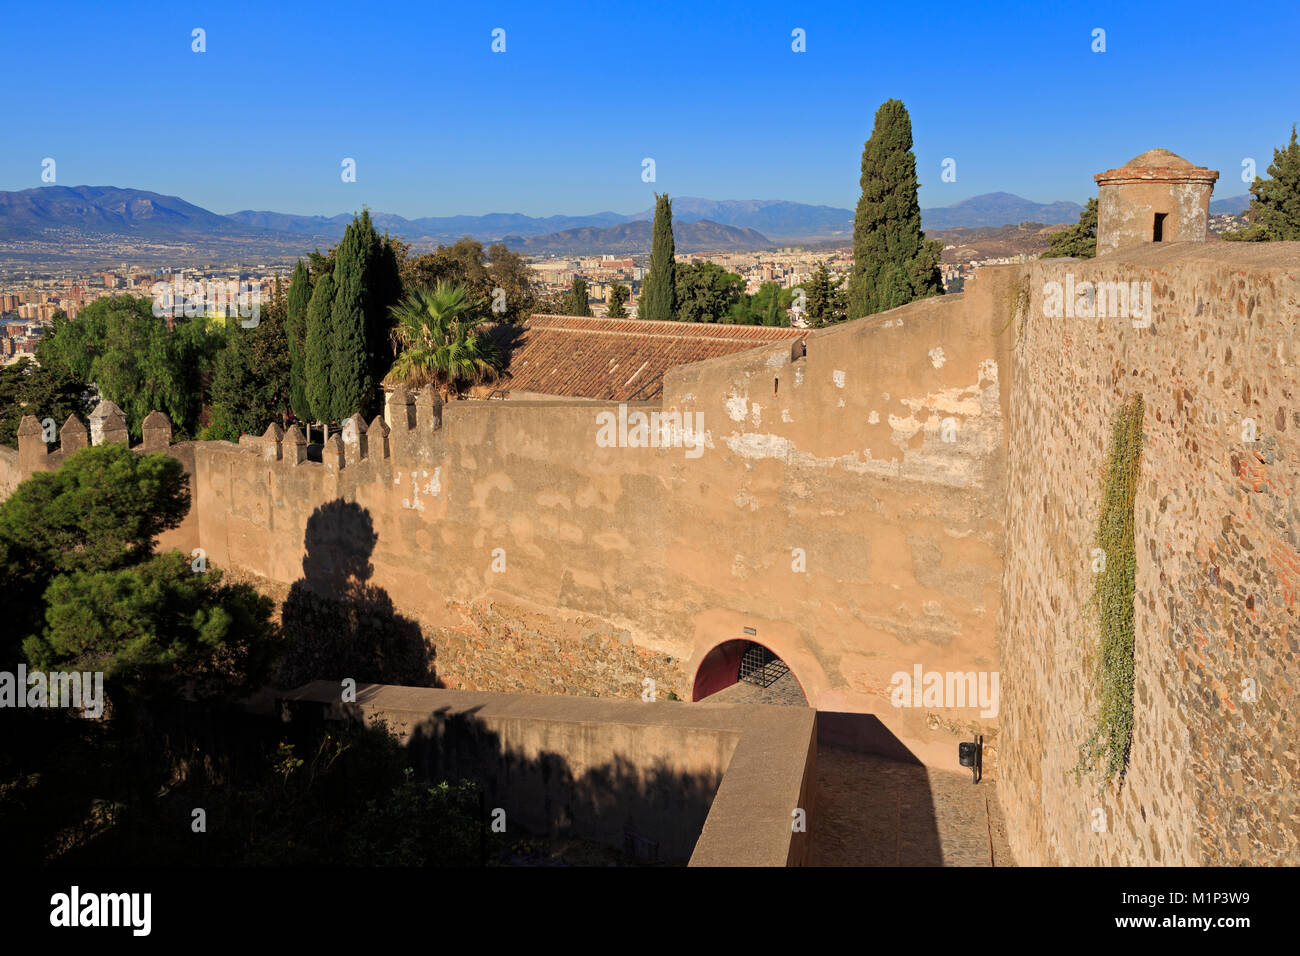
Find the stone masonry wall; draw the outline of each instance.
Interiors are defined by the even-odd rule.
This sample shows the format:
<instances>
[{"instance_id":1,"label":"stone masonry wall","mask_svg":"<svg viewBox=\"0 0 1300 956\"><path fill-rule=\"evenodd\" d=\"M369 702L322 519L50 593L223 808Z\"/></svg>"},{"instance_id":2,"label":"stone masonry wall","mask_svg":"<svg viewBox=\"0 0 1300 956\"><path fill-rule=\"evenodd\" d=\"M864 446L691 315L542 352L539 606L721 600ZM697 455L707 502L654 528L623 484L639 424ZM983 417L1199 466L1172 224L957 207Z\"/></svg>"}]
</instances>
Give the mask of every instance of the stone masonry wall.
<instances>
[{"instance_id":1,"label":"stone masonry wall","mask_svg":"<svg viewBox=\"0 0 1300 956\"><path fill-rule=\"evenodd\" d=\"M997 725L976 703L897 708L890 701L890 677L897 672L996 672L1007 394L996 332L1003 295L993 280L963 295L929 300L809 336L807 356L795 357L788 343L671 371L662 405L630 406L623 411L700 413L704 444L697 456L680 447L601 447L598 414L619 415L619 406L588 402L455 402L440 409L390 413L391 433L371 423L364 450L331 440L321 462L301 461L289 441L202 442L194 456L200 542L211 560L288 586L305 578L326 591L340 575L354 574L387 593L401 613L450 632L437 659L438 672L470 687L502 686L483 675L495 662L488 645L524 641L507 672L531 671L528 688L639 696L643 676L687 699L708 651L729 640L758 640L786 660L815 707L873 713L923 760L952 767L957 731ZM465 607L491 601L499 620L454 656ZM520 665L549 658L551 667Z\"/></svg>"},{"instance_id":2,"label":"stone masonry wall","mask_svg":"<svg viewBox=\"0 0 1300 956\"><path fill-rule=\"evenodd\" d=\"M1013 853L1022 864L1300 864L1300 760L1297 756L1300 637L1296 600L1300 587L1300 464L1295 438L1300 428L1300 249L1297 244L1187 243L1127 251L1089 261L1055 260L1005 272L1024 272L1027 307L1016 323L1011 406L1007 560L1003 582L1001 800L1009 818ZM1092 555L1111 426L1118 408L1136 394L1145 400L1141 470L1135 508L1136 578L1134 730L1123 786L1069 776L1096 713L1092 677L1098 638L1092 597ZM1131 317L1045 318L1047 282L1065 284L1068 273L1074 281L1151 282L1152 308L1150 326L1136 329Z\"/></svg>"}]
</instances>

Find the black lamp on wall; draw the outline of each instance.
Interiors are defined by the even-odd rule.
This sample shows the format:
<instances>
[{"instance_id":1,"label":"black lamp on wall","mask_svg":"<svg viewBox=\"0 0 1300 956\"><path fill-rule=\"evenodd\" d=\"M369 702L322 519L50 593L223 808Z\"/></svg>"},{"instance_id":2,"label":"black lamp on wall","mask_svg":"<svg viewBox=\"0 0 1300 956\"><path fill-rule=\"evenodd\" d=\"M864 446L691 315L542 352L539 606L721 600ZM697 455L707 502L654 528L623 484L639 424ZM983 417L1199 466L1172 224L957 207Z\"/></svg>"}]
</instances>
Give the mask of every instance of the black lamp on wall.
<instances>
[{"instance_id":1,"label":"black lamp on wall","mask_svg":"<svg viewBox=\"0 0 1300 956\"><path fill-rule=\"evenodd\" d=\"M973 742L960 742L959 747L959 761L961 766L971 768L973 777L972 783L977 784L982 774L982 735L976 734Z\"/></svg>"}]
</instances>

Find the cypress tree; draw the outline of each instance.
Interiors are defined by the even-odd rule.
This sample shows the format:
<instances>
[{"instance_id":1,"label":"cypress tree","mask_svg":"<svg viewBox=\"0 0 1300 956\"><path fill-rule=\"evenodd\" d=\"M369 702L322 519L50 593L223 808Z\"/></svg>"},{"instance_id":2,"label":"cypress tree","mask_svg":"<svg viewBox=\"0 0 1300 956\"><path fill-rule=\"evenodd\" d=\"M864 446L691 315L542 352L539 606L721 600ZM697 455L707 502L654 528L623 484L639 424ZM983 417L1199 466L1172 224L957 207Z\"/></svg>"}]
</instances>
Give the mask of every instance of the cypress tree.
<instances>
[{"instance_id":1,"label":"cypress tree","mask_svg":"<svg viewBox=\"0 0 1300 956\"><path fill-rule=\"evenodd\" d=\"M781 326L782 311L780 307L780 288L778 284L772 283L772 292L763 321L764 326Z\"/></svg>"},{"instance_id":2,"label":"cypress tree","mask_svg":"<svg viewBox=\"0 0 1300 956\"><path fill-rule=\"evenodd\" d=\"M652 246L649 272L644 281L638 312L638 318L650 320L675 320L677 308L675 280L675 249L672 231L672 218L671 201L667 194L656 194L656 208L652 232Z\"/></svg>"},{"instance_id":3,"label":"cypress tree","mask_svg":"<svg viewBox=\"0 0 1300 956\"><path fill-rule=\"evenodd\" d=\"M332 420L331 362L332 354L332 320L335 283L332 273L326 272L318 278L307 308L304 356L304 394L307 404L307 419Z\"/></svg>"},{"instance_id":4,"label":"cypress tree","mask_svg":"<svg viewBox=\"0 0 1300 956\"><path fill-rule=\"evenodd\" d=\"M389 372L396 358L391 334L395 324L390 309L402 299L402 285L397 247L387 234L381 237L374 233L369 269L365 283L367 291L366 312L366 329L367 347L371 357L371 380L379 383Z\"/></svg>"},{"instance_id":5,"label":"cypress tree","mask_svg":"<svg viewBox=\"0 0 1300 956\"><path fill-rule=\"evenodd\" d=\"M925 240L922 231L910 116L901 100L888 100L877 111L872 135L865 143L861 164L861 196L856 211L854 235L854 262L849 291L849 317L854 318L891 309L921 298L943 293L939 262L942 242Z\"/></svg>"},{"instance_id":6,"label":"cypress tree","mask_svg":"<svg viewBox=\"0 0 1300 956\"><path fill-rule=\"evenodd\" d=\"M575 316L591 316L592 314L589 304L589 296L587 282L578 276L574 276L568 304L569 308L569 314Z\"/></svg>"},{"instance_id":7,"label":"cypress tree","mask_svg":"<svg viewBox=\"0 0 1300 956\"><path fill-rule=\"evenodd\" d=\"M310 408L306 396L306 362L305 353L307 318L307 311L312 295L312 290L309 273L303 261L299 259L293 272L287 296L285 325L290 363L290 407L295 416L301 419L310 419Z\"/></svg>"},{"instance_id":8,"label":"cypress tree","mask_svg":"<svg viewBox=\"0 0 1300 956\"><path fill-rule=\"evenodd\" d=\"M368 301L369 292L367 284L376 248L374 231L367 209L348 226L338 248L334 273L336 288L333 301L331 326L332 346L329 374L331 394L329 407L331 420L341 421L355 413L367 416L373 400L373 357L368 347L369 318L373 304Z\"/></svg>"}]
</instances>

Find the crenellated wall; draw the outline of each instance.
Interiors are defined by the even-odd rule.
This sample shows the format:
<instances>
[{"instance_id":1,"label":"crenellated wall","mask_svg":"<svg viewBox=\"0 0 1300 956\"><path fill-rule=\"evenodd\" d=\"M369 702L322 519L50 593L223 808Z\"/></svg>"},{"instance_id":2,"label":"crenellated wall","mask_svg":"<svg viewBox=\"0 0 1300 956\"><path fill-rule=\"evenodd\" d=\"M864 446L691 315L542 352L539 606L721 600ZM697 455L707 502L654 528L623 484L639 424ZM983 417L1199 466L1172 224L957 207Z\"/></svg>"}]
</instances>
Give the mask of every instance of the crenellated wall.
<instances>
[{"instance_id":1,"label":"crenellated wall","mask_svg":"<svg viewBox=\"0 0 1300 956\"><path fill-rule=\"evenodd\" d=\"M891 676L899 671L995 673L1002 552L1005 387L996 335L1004 295L996 282L974 283L967 295L939 298L809 336L806 355L794 355L790 342L673 370L666 378L663 403L625 406L590 402L455 402L442 407L429 389L416 399L394 392L383 419L351 422L310 459L299 432L192 445L198 546L217 567L232 566L282 587L304 580L323 593L350 574L386 591L400 611L433 628L464 628L468 604L494 601L494 613L531 616L526 628L560 652L574 692L639 696L643 676L689 701L710 651L727 641L753 639L788 662L810 703L823 708L873 713L921 758L946 767L955 760L955 734L978 725L990 736L989 771L995 766L996 713L935 699L900 708L890 703ZM636 413L683 416L700 426L675 447L603 447L601 415L637 425ZM614 668L592 655L591 623L629 649ZM439 671L467 672L440 652Z\"/></svg>"},{"instance_id":2,"label":"crenellated wall","mask_svg":"<svg viewBox=\"0 0 1300 956\"><path fill-rule=\"evenodd\" d=\"M689 701L740 640L760 642L785 659L814 707L872 714L925 763L953 769L957 736L983 730L1016 858L1024 864L1300 863L1300 772L1295 695L1300 684L1300 470L1294 437L1300 430L1300 244L1170 243L1084 260L1056 260L982 270L965 294L935 298L810 334L804 347L790 342L670 370L661 403L621 406L589 401L463 401L441 406L430 389L413 399L398 391L381 419L351 422L321 447L273 425L262 438L170 445L157 419L144 440L185 462L195 501L189 519L162 541L285 589L301 581L325 596L350 581L364 581L441 637L436 667L460 688L639 697L645 676ZM1117 409L1139 394L1146 403L1135 516L1136 568L1133 735L1127 770L1120 783L1071 776L1096 715L1095 539L1108 445ZM126 439L113 408L100 408L90 426L67 422L59 451L49 451L36 418L22 423L19 452L0 450L0 494L24 475L53 468L79 443ZM997 714L945 700L895 707L891 678L914 672L998 676ZM640 414L688 423L665 447L637 441ZM1098 317L1085 296L1088 283L1103 283L1107 309L1150 301L1150 310Z\"/></svg>"}]
</instances>

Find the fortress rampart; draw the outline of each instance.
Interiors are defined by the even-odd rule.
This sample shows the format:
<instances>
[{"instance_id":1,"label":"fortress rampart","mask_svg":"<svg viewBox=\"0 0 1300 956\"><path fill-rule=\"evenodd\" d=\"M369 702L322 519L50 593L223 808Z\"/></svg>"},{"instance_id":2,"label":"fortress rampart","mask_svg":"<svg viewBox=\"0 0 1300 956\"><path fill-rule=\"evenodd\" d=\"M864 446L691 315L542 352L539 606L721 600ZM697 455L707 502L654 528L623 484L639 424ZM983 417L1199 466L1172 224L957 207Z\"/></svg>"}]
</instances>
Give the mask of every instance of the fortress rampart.
<instances>
[{"instance_id":1,"label":"fortress rampart","mask_svg":"<svg viewBox=\"0 0 1300 956\"><path fill-rule=\"evenodd\" d=\"M706 684L720 644L749 639L781 656L815 708L869 713L927 764L953 767L957 735L986 732L1015 854L1022 863L1300 862L1296 706L1300 556L1297 369L1300 256L1295 244L1171 243L1087 260L1057 260L983 270L964 295L942 296L810 334L803 350L784 343L670 370L661 402L624 406L593 402L437 402L397 395L382 418L330 438L314 462L297 431L241 441L170 444L191 475L195 503L187 523L161 541L285 586L302 578L307 521L340 498L367 514L374 534L364 542L345 524L326 531L312 558L328 565L316 580L357 573L386 590L399 610L437 628L461 623L464 605L482 600L555 622L597 618L627 646L668 663L653 675L689 701ZM1096 632L1091 564L1110 430L1117 408L1137 394L1146 400L1136 512L1137 632L1133 746L1122 788L1068 776L1091 725ZM992 717L975 706L893 706L892 675L923 673L999 673L1000 701ZM1091 281L1150 284L1147 319L1043 315L1050 289ZM701 416L702 448L612 446L598 439L604 414L636 431L635 412ZM611 668L562 636L556 646L577 690L624 697L640 693L640 674ZM18 452L0 453L0 488L62 460L27 429ZM1259 691L1253 703L1240 698L1247 678ZM1242 440L1247 417L1257 440Z\"/></svg>"}]
</instances>

